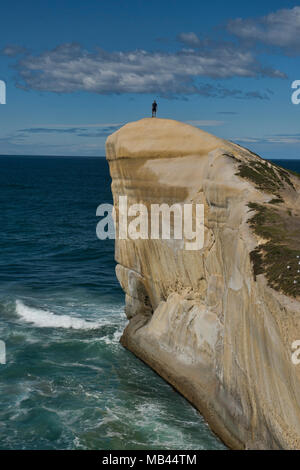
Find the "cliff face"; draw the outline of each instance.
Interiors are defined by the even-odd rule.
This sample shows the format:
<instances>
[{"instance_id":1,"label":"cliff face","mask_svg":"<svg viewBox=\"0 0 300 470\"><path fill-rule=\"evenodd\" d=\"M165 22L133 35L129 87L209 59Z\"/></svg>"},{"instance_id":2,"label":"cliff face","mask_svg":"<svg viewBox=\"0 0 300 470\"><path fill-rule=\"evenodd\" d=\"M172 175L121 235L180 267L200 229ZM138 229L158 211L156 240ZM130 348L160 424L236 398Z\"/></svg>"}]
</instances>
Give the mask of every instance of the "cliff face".
<instances>
[{"instance_id":1,"label":"cliff face","mask_svg":"<svg viewBox=\"0 0 300 470\"><path fill-rule=\"evenodd\" d=\"M126 294L126 313L130 321L121 339L122 344L149 365L184 395L204 416L212 428L229 447L256 449L300 448L300 367L292 363L292 343L300 338L300 280L298 271L300 204L298 177L266 162L242 147L217 138L191 126L171 120L145 119L126 125L108 138L106 147L112 180L112 189L117 216L119 196L128 196L128 205L141 202L150 208L150 204L199 203L205 206L205 235L203 248L198 251L187 251L180 240L116 240L117 277Z\"/></svg>"}]
</instances>

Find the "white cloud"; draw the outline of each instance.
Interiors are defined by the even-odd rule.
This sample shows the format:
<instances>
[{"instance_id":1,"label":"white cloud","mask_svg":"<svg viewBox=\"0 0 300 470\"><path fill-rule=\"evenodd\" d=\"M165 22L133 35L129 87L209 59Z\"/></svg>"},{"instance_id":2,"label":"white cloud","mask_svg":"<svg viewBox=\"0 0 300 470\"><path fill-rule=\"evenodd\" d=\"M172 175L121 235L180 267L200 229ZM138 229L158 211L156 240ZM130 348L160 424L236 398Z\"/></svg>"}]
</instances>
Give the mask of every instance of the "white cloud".
<instances>
[{"instance_id":1,"label":"white cloud","mask_svg":"<svg viewBox=\"0 0 300 470\"><path fill-rule=\"evenodd\" d=\"M186 121L186 123L197 127L213 127L220 126L224 125L224 121L210 120L189 120L191 121Z\"/></svg>"},{"instance_id":2,"label":"white cloud","mask_svg":"<svg viewBox=\"0 0 300 470\"><path fill-rule=\"evenodd\" d=\"M239 18L229 21L228 26L228 30L240 38L248 40L260 41L268 45L281 47L290 53L300 52L300 44L299 40L300 32L300 6L296 6L291 9L282 9L271 13L265 16L253 19L245 19Z\"/></svg>"},{"instance_id":3,"label":"white cloud","mask_svg":"<svg viewBox=\"0 0 300 470\"><path fill-rule=\"evenodd\" d=\"M182 50L173 53L157 52L149 52L142 50L109 53L99 49L94 53L90 53L77 44L63 44L50 51L46 51L37 56L27 55L18 62L17 68L21 79L18 86L33 90L67 93L79 91L84 91L102 94L121 93L147 93L164 95L170 97L180 94L200 94L204 96L224 97L229 96L252 98L267 98L258 92L253 92L248 96L240 90L232 90L221 87L198 83L198 78L207 77L220 79L234 77L254 77L261 76L280 77L284 76L280 71L262 67L251 52L238 49L234 45L215 44L196 50Z\"/></svg>"},{"instance_id":4,"label":"white cloud","mask_svg":"<svg viewBox=\"0 0 300 470\"><path fill-rule=\"evenodd\" d=\"M273 143L284 144L293 144L300 143L300 139L294 138L270 138L266 140L268 141L267 142Z\"/></svg>"},{"instance_id":5,"label":"white cloud","mask_svg":"<svg viewBox=\"0 0 300 470\"><path fill-rule=\"evenodd\" d=\"M260 140L255 138L250 138L247 137L243 138L234 138L233 141L235 141L243 143L255 143L260 142Z\"/></svg>"},{"instance_id":6,"label":"white cloud","mask_svg":"<svg viewBox=\"0 0 300 470\"><path fill-rule=\"evenodd\" d=\"M10 57L14 57L20 54L24 54L26 51L26 49L21 46L15 45L9 44L11 45L6 45L4 48L0 50L0 54L5 55Z\"/></svg>"},{"instance_id":7,"label":"white cloud","mask_svg":"<svg viewBox=\"0 0 300 470\"><path fill-rule=\"evenodd\" d=\"M21 136L44 134L65 134L63 135L72 134L75 136L82 137L105 137L109 135L114 132L121 127L121 123L116 124L116 123L98 124L76 125L69 125L65 124L55 125L33 126L29 128L19 129L18 131L18 135Z\"/></svg>"},{"instance_id":8,"label":"white cloud","mask_svg":"<svg viewBox=\"0 0 300 470\"><path fill-rule=\"evenodd\" d=\"M200 44L201 43L197 35L193 32L185 33L183 32L178 35L177 38L179 41L191 47L198 47Z\"/></svg>"},{"instance_id":9,"label":"white cloud","mask_svg":"<svg viewBox=\"0 0 300 470\"><path fill-rule=\"evenodd\" d=\"M300 136L296 136L294 137L290 136L286 136L282 135L284 136L268 136L260 138L250 137L248 137L236 138L232 140L237 142L244 143L255 143L266 144L270 143L283 144L296 144L300 143Z\"/></svg>"},{"instance_id":10,"label":"white cloud","mask_svg":"<svg viewBox=\"0 0 300 470\"><path fill-rule=\"evenodd\" d=\"M58 128L80 128L78 129L87 128L102 128L115 127L119 127L123 125L125 123L94 123L92 124L43 124L33 125L32 128L49 128L47 129L53 128L57 129Z\"/></svg>"}]
</instances>

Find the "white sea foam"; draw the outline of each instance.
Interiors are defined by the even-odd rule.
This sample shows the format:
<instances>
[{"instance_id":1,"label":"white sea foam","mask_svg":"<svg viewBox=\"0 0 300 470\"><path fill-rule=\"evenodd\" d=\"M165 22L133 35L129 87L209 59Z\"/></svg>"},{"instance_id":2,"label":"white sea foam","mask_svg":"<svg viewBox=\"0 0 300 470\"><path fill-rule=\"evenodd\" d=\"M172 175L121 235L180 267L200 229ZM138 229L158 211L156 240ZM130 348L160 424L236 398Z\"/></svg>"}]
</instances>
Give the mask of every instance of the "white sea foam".
<instances>
[{"instance_id":1,"label":"white sea foam","mask_svg":"<svg viewBox=\"0 0 300 470\"><path fill-rule=\"evenodd\" d=\"M115 344L119 344L119 341L123 333L124 328L122 325L117 331L116 330L112 336L110 335L105 336L102 338L101 339L104 343L108 345Z\"/></svg>"},{"instance_id":2,"label":"white sea foam","mask_svg":"<svg viewBox=\"0 0 300 470\"><path fill-rule=\"evenodd\" d=\"M46 310L39 309L26 306L22 301L18 300L16 302L16 313L25 321L33 324L38 327L62 328L73 329L82 329L86 330L99 328L103 325L99 322L87 321L83 319L74 317L67 315L57 315L50 311Z\"/></svg>"}]
</instances>

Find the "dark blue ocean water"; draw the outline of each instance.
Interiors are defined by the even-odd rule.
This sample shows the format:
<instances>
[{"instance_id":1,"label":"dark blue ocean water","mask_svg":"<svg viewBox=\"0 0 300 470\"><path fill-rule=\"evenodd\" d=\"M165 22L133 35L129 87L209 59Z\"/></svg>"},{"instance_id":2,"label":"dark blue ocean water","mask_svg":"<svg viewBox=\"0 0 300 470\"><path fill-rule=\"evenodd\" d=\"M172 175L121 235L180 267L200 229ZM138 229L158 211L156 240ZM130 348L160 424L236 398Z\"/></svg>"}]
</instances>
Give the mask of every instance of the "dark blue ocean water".
<instances>
[{"instance_id":1,"label":"dark blue ocean water","mask_svg":"<svg viewBox=\"0 0 300 470\"><path fill-rule=\"evenodd\" d=\"M96 209L99 204L111 202L110 179L106 159L49 157L0 157L0 250L0 339L7 343L7 364L0 367L0 449L220 449L224 447L212 434L200 415L178 394L160 378L119 344L119 339L126 322L123 310L124 296L115 277L114 241L99 241L96 237ZM299 162L285 161L283 165L299 171Z\"/></svg>"},{"instance_id":2,"label":"dark blue ocean water","mask_svg":"<svg viewBox=\"0 0 300 470\"><path fill-rule=\"evenodd\" d=\"M0 449L183 449L218 448L223 447L211 433L201 417L188 403L160 378L119 344L119 339L126 322L123 310L124 296L115 277L114 241L101 241L96 238L96 209L99 204L111 202L110 177L105 159L77 158L62 158L0 157L0 250L0 339L7 343L7 364L0 367Z\"/></svg>"}]
</instances>

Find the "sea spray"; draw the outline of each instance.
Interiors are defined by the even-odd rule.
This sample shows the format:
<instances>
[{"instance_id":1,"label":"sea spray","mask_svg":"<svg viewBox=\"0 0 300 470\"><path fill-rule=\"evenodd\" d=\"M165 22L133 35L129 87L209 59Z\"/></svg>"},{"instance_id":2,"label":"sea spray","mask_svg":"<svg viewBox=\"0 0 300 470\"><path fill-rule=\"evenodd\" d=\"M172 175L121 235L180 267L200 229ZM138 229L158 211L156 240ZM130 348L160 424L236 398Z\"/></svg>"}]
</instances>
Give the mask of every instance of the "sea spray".
<instances>
[{"instance_id":1,"label":"sea spray","mask_svg":"<svg viewBox=\"0 0 300 470\"><path fill-rule=\"evenodd\" d=\"M48 310L44 310L36 308L29 307L25 305L22 301L18 300L16 302L16 313L25 321L33 324L38 327L58 328L75 329L77 330L82 329L87 330L100 328L103 325L99 322L94 322L74 317L67 315L58 315Z\"/></svg>"}]
</instances>

